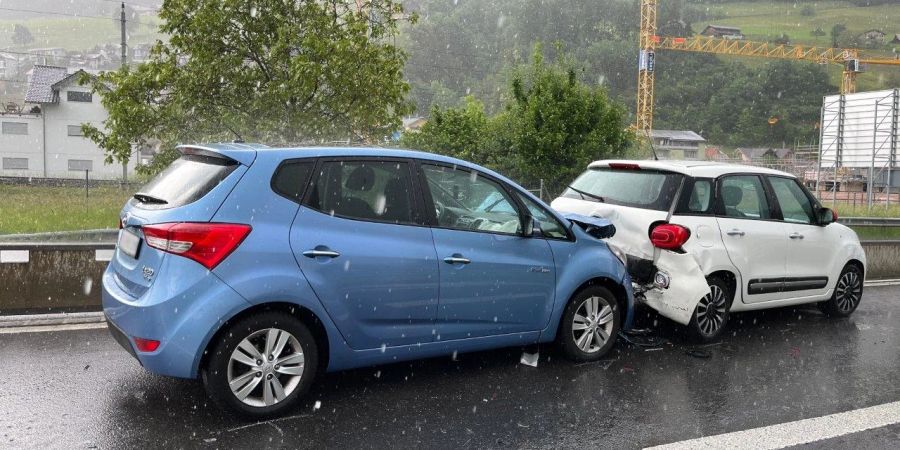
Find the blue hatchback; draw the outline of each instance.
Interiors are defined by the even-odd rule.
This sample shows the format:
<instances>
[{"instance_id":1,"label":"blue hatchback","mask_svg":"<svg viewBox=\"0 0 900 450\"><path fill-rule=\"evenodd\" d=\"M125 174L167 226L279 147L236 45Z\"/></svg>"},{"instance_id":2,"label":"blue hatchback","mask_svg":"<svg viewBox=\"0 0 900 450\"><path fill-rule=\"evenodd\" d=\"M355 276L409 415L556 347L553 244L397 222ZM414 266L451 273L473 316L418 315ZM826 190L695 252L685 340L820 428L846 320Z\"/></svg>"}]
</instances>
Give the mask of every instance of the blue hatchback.
<instances>
[{"instance_id":1,"label":"blue hatchback","mask_svg":"<svg viewBox=\"0 0 900 450\"><path fill-rule=\"evenodd\" d=\"M112 336L150 372L177 377L200 378L216 403L255 417L273 416L297 403L318 373L455 353L556 341L567 356L580 361L597 360L613 346L618 330L629 327L633 306L632 286L622 261L602 239L615 230L603 219L561 216L522 188L494 172L464 161L432 154L397 150L354 148L273 149L261 145L219 144L181 147L182 156L134 196L123 209L117 251L103 277L103 304Z\"/></svg>"}]
</instances>

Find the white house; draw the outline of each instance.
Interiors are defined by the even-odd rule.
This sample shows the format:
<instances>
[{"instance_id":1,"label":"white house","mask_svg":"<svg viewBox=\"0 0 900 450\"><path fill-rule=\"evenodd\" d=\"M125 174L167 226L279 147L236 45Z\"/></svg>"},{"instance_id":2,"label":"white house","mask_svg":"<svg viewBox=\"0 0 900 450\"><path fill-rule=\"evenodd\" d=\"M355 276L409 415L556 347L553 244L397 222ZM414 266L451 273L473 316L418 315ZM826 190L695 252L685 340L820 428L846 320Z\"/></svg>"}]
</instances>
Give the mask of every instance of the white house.
<instances>
[{"instance_id":1,"label":"white house","mask_svg":"<svg viewBox=\"0 0 900 450\"><path fill-rule=\"evenodd\" d=\"M89 123L100 126L108 116L97 95L92 93L89 87L79 85L78 80L84 71L80 70L73 72L64 67L36 65L29 74L29 84L25 99L26 103L37 105L39 109L28 107L21 113L0 113L0 176L15 177L83 178L87 170L91 179L121 179L125 171L129 178L133 173L137 158L132 158L127 167L117 164L106 165L104 152L91 141L82 135L81 123Z\"/></svg>"}]
</instances>

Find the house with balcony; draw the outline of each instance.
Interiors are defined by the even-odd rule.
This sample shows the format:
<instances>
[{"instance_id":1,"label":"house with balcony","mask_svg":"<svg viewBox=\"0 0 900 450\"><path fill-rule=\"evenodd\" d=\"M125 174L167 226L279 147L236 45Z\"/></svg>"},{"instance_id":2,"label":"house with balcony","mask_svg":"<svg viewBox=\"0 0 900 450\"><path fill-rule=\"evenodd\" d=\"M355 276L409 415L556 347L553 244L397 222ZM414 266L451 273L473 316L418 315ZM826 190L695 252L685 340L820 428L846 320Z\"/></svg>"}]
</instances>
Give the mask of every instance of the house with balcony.
<instances>
[{"instance_id":1,"label":"house with balcony","mask_svg":"<svg viewBox=\"0 0 900 450\"><path fill-rule=\"evenodd\" d=\"M695 132L687 130L651 130L651 140L658 159L680 159L695 160L704 159L705 155L705 139Z\"/></svg>"},{"instance_id":2,"label":"house with balcony","mask_svg":"<svg viewBox=\"0 0 900 450\"><path fill-rule=\"evenodd\" d=\"M81 125L86 122L100 127L108 115L99 98L88 86L82 86L77 82L86 72L82 69L72 70L65 67L37 65L29 73L29 83L25 98L27 106L18 112L0 113L0 177L84 178L86 171L91 179L120 179L124 176L131 177L138 157L133 157L126 167L121 164L106 164L104 151L82 134Z\"/></svg>"}]
</instances>

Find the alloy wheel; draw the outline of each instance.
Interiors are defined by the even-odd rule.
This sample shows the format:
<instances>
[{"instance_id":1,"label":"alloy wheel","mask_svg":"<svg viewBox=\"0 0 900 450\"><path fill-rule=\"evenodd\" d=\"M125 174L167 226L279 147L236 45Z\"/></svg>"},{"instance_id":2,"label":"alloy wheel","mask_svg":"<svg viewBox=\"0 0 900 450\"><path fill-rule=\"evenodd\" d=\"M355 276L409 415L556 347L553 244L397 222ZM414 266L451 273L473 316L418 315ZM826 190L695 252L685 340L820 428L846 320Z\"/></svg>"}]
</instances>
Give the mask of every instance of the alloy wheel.
<instances>
[{"instance_id":1,"label":"alloy wheel","mask_svg":"<svg viewBox=\"0 0 900 450\"><path fill-rule=\"evenodd\" d=\"M849 270L842 275L837 284L835 295L836 304L839 310L843 313L848 313L854 309L859 302L862 294L862 282L858 273L853 270Z\"/></svg>"},{"instance_id":2,"label":"alloy wheel","mask_svg":"<svg viewBox=\"0 0 900 450\"><path fill-rule=\"evenodd\" d=\"M305 359L302 347L296 337L287 331L275 328L269 328L254 332L240 342L231 355L228 363L227 376L228 384L236 398L248 406L265 407L273 405L290 396L300 383L304 371Z\"/></svg>"},{"instance_id":3,"label":"alloy wheel","mask_svg":"<svg viewBox=\"0 0 900 450\"><path fill-rule=\"evenodd\" d=\"M577 347L585 353L593 353L598 351L610 340L613 327L614 310L599 297L593 296L584 300L576 310L573 319L572 330L573 338Z\"/></svg>"},{"instance_id":4,"label":"alloy wheel","mask_svg":"<svg viewBox=\"0 0 900 450\"><path fill-rule=\"evenodd\" d=\"M699 303L697 309L697 323L701 332L705 335L710 336L714 334L724 325L726 317L726 296L724 291L720 286L714 285L710 285L710 293L703 297Z\"/></svg>"}]
</instances>

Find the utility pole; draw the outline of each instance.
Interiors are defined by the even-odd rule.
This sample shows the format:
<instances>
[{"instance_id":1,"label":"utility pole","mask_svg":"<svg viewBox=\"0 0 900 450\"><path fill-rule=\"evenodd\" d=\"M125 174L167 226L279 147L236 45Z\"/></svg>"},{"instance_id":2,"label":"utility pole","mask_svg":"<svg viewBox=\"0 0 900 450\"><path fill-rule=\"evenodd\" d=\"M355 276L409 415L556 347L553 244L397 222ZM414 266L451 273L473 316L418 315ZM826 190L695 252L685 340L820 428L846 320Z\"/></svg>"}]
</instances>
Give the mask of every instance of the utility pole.
<instances>
[{"instance_id":1,"label":"utility pole","mask_svg":"<svg viewBox=\"0 0 900 450\"><path fill-rule=\"evenodd\" d=\"M125 3L121 2L120 23L120 31L121 63L121 67L125 67L127 63L126 29L126 22ZM127 181L127 162L123 162L122 173L123 186Z\"/></svg>"}]
</instances>

